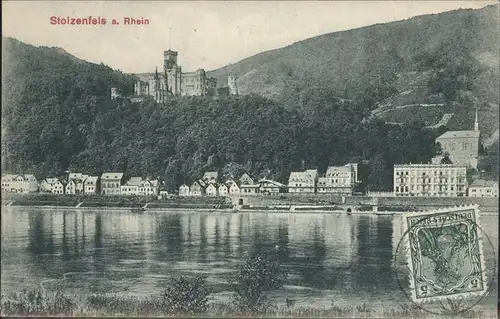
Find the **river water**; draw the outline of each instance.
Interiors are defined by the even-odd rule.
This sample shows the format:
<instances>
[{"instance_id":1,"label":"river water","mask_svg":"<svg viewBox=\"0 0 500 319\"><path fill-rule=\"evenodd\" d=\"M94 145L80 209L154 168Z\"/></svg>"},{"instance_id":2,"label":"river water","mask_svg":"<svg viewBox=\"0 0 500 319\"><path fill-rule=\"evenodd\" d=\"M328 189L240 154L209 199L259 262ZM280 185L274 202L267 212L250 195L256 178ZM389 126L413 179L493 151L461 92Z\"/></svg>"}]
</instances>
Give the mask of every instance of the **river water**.
<instances>
[{"instance_id":1,"label":"river water","mask_svg":"<svg viewBox=\"0 0 500 319\"><path fill-rule=\"evenodd\" d=\"M135 214L124 211L54 210L34 208L2 207L1 220L1 294L38 287L49 291L60 290L80 294L100 294L141 297L161 294L169 276L204 273L208 275L208 281L215 289L214 299L230 298L228 283L237 266L254 252L271 251L278 255L289 272L285 287L271 295L279 305L288 297L296 299L296 305L316 306L347 305L366 303L386 307L408 301L398 285L396 270L404 268L404 257L400 252L396 264L393 258L402 235L400 225L401 217L360 215L295 213L150 212ZM482 229L494 246L498 248L498 215L482 215L481 220ZM487 266L494 274L497 258L491 244L486 238L483 243ZM496 288L493 295L483 300L482 305L496 307Z\"/></svg>"}]
</instances>

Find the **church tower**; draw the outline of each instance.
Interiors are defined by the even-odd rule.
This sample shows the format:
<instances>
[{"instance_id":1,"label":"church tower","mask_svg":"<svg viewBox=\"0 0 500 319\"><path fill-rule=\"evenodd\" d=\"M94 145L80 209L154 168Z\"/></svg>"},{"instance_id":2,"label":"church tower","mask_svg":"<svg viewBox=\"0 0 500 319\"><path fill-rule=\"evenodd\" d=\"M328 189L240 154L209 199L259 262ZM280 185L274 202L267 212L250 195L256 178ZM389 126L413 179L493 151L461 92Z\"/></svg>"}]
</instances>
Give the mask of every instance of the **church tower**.
<instances>
[{"instance_id":1,"label":"church tower","mask_svg":"<svg viewBox=\"0 0 500 319\"><path fill-rule=\"evenodd\" d=\"M478 113L478 111L476 107L475 114L475 118L474 131L479 131Z\"/></svg>"}]
</instances>

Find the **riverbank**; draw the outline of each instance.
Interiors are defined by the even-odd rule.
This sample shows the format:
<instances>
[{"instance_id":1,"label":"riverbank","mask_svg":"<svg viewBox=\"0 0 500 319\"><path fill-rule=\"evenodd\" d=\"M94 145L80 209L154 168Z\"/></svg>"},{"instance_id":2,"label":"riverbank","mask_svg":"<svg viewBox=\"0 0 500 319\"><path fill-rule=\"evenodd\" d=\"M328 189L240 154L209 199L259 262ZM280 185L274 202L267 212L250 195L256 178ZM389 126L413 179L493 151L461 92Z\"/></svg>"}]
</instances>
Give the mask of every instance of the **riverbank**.
<instances>
[{"instance_id":1,"label":"riverbank","mask_svg":"<svg viewBox=\"0 0 500 319\"><path fill-rule=\"evenodd\" d=\"M9 194L9 196L2 196L2 206L31 207L54 209L82 209L131 210L135 212L148 211L196 211L241 212L304 213L358 214L379 215L397 215L402 213L429 210L453 206L478 204L481 213L492 214L498 214L498 203L490 198L428 198L395 198L390 200L383 198L350 197L338 200L333 200L320 194L317 198L291 195L276 197L266 195L258 196L237 196L243 198L248 204L238 205L234 198L222 197L186 197L172 196L162 199L152 197L126 196L75 195L31 194L23 195Z\"/></svg>"},{"instance_id":2,"label":"riverbank","mask_svg":"<svg viewBox=\"0 0 500 319\"><path fill-rule=\"evenodd\" d=\"M2 316L110 316L142 317L170 317L174 315L165 310L165 306L162 299L158 297L145 298L104 296L71 296L60 293L50 294L23 291L12 296L2 296L0 312ZM207 310L199 314L174 314L175 316L232 318L237 317L267 317L306 318L310 317L327 318L343 318L347 317L356 318L449 318L449 315L437 315L418 308L415 304L408 302L393 308L372 305L367 303L344 307L336 306L334 302L328 307L318 308L298 306L272 306L258 314L244 313L236 309L235 304L231 301L224 302L210 302ZM497 318L496 310L475 307L452 317L456 318Z\"/></svg>"},{"instance_id":3,"label":"riverbank","mask_svg":"<svg viewBox=\"0 0 500 319\"><path fill-rule=\"evenodd\" d=\"M10 194L6 196L2 195L2 206L18 206L37 207L93 209L105 208L108 209L173 209L228 209L233 208L231 201L223 197L194 197L190 198L176 197L171 197L164 199L158 199L152 196L111 196L89 195L68 195L40 194L14 195Z\"/></svg>"}]
</instances>

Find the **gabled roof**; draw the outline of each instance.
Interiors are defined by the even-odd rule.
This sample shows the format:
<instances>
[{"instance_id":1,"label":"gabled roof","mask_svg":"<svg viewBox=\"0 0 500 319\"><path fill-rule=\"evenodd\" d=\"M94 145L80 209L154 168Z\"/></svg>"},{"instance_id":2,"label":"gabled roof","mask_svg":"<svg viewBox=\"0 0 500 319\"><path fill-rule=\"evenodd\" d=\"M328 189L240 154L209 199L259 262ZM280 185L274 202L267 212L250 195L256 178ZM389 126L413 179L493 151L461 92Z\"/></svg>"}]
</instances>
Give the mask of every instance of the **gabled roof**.
<instances>
[{"instance_id":1,"label":"gabled roof","mask_svg":"<svg viewBox=\"0 0 500 319\"><path fill-rule=\"evenodd\" d=\"M261 183L269 183L274 185L278 187L285 187L287 186L276 181L266 179L262 179L258 181L259 185Z\"/></svg>"},{"instance_id":2,"label":"gabled roof","mask_svg":"<svg viewBox=\"0 0 500 319\"><path fill-rule=\"evenodd\" d=\"M2 181L11 181L15 179L18 175L12 174L7 174L2 176Z\"/></svg>"},{"instance_id":3,"label":"gabled roof","mask_svg":"<svg viewBox=\"0 0 500 319\"><path fill-rule=\"evenodd\" d=\"M335 173L339 173L341 172L345 173L346 171L350 171L353 167L354 165L350 163L347 164L343 166L329 166L326 171L326 176L329 176Z\"/></svg>"},{"instance_id":4,"label":"gabled roof","mask_svg":"<svg viewBox=\"0 0 500 319\"><path fill-rule=\"evenodd\" d=\"M203 187L203 185L201 185L199 181L194 181L191 185L190 187L196 186Z\"/></svg>"},{"instance_id":5,"label":"gabled roof","mask_svg":"<svg viewBox=\"0 0 500 319\"><path fill-rule=\"evenodd\" d=\"M77 179L81 180L83 181L87 176L88 178L88 175L81 173L69 173L68 179L70 180Z\"/></svg>"},{"instance_id":6,"label":"gabled roof","mask_svg":"<svg viewBox=\"0 0 500 319\"><path fill-rule=\"evenodd\" d=\"M108 172L110 173L104 173L101 175L101 179L122 179L124 173L112 172Z\"/></svg>"},{"instance_id":7,"label":"gabled roof","mask_svg":"<svg viewBox=\"0 0 500 319\"><path fill-rule=\"evenodd\" d=\"M240 183L243 179L247 179L251 181L252 184L255 181L248 175L250 174L245 173L241 175L239 179Z\"/></svg>"},{"instance_id":8,"label":"gabled roof","mask_svg":"<svg viewBox=\"0 0 500 319\"><path fill-rule=\"evenodd\" d=\"M84 182L85 183L92 183L90 182L96 183L99 177L97 176L90 176L86 178Z\"/></svg>"},{"instance_id":9,"label":"gabled roof","mask_svg":"<svg viewBox=\"0 0 500 319\"><path fill-rule=\"evenodd\" d=\"M203 187L203 188L207 186L207 183L204 182L206 181L200 180L195 181L202 187Z\"/></svg>"},{"instance_id":10,"label":"gabled roof","mask_svg":"<svg viewBox=\"0 0 500 319\"><path fill-rule=\"evenodd\" d=\"M42 181L42 182L44 181L49 184L51 185L56 183L58 182L58 178L47 178Z\"/></svg>"},{"instance_id":11,"label":"gabled roof","mask_svg":"<svg viewBox=\"0 0 500 319\"><path fill-rule=\"evenodd\" d=\"M124 184L127 186L139 186L141 185L143 181L141 177L132 177Z\"/></svg>"},{"instance_id":12,"label":"gabled roof","mask_svg":"<svg viewBox=\"0 0 500 319\"><path fill-rule=\"evenodd\" d=\"M304 179L305 176L304 172L291 172L289 178L290 179Z\"/></svg>"},{"instance_id":13,"label":"gabled roof","mask_svg":"<svg viewBox=\"0 0 500 319\"><path fill-rule=\"evenodd\" d=\"M479 138L480 134L480 132L479 131L469 130L466 130L462 131L448 131L443 134L436 139L456 138L467 138L465 137Z\"/></svg>"}]
</instances>

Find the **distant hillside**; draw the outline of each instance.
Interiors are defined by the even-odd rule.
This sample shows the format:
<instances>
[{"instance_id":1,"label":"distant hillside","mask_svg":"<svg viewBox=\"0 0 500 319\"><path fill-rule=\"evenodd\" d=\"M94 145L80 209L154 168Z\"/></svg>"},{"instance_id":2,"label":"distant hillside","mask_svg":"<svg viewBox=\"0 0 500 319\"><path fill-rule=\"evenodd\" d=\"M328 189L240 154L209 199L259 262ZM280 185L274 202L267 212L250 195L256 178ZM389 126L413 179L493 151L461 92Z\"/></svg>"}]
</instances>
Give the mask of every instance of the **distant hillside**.
<instances>
[{"instance_id":1,"label":"distant hillside","mask_svg":"<svg viewBox=\"0 0 500 319\"><path fill-rule=\"evenodd\" d=\"M34 47L12 39L3 39L2 142L2 173L33 173L39 178L62 175L66 170L96 174L108 171L123 171L126 176L163 177L169 190L174 190L183 183L191 183L208 171L217 171L226 178L247 172L254 178L270 178L286 183L291 170L314 167L325 173L327 166L368 160L370 167L365 186L380 190L392 189L392 168L395 163L428 162L436 153L435 138L442 133L442 129L428 130L420 123L396 126L377 121L363 122L368 113L362 104L336 98L330 91L311 91L303 95L301 109L286 109L283 104L255 94L214 98L208 97L172 97L161 105L149 98L141 103L133 103L125 98L110 99L110 87L118 87L126 93L132 93L134 78L104 66L82 61L58 48Z\"/></svg>"},{"instance_id":2,"label":"distant hillside","mask_svg":"<svg viewBox=\"0 0 500 319\"><path fill-rule=\"evenodd\" d=\"M225 83L227 74L236 74L240 93L255 92L282 102L289 107L296 107L301 105L301 95L311 87L323 87L341 98L361 100L371 108L389 109L399 106L413 104L447 104L447 112L456 107L480 108L480 118L489 119L480 122L480 129L489 135L498 129L499 91L499 6L495 5L476 10L459 10L437 14L421 16L397 22L375 25L352 30L327 34L301 41L280 49L264 52L211 72L212 76ZM469 128L472 118L461 118L465 129ZM438 122L444 112L437 112L433 121ZM411 120L416 113L412 112L406 115ZM460 111L464 116L468 114Z\"/></svg>"}]
</instances>

